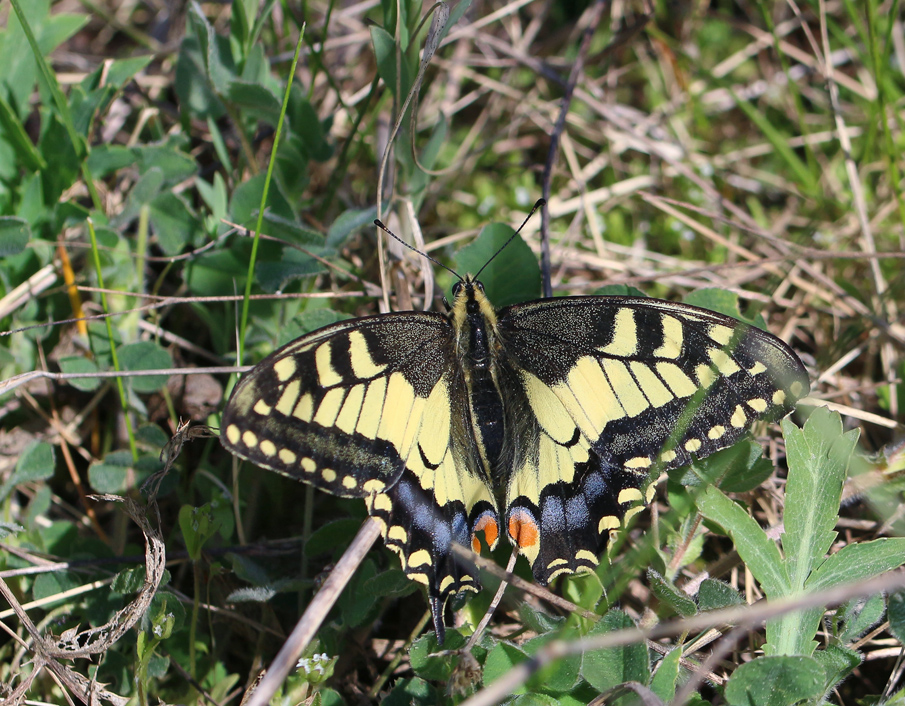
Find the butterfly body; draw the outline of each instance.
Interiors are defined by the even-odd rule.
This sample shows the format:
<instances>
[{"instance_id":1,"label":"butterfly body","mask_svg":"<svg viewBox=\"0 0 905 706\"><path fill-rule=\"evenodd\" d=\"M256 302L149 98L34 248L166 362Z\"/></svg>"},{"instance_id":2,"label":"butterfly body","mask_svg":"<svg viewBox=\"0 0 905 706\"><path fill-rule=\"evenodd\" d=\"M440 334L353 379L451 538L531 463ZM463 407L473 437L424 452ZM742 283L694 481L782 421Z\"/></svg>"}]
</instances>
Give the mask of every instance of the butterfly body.
<instances>
[{"instance_id":1,"label":"butterfly body","mask_svg":"<svg viewBox=\"0 0 905 706\"><path fill-rule=\"evenodd\" d=\"M426 585L438 637L443 638L443 607L450 594L480 590L476 569L451 551L453 541L480 551L479 535L493 548L504 533L530 562L536 580L544 585L561 574L595 570L611 532L621 526L627 512L646 499L643 490L650 477L735 443L757 419L784 415L808 389L807 375L795 354L780 339L730 318L696 307L637 297L565 297L518 304L495 312L480 283L469 277L456 284L449 314L402 312L342 322L308 334L273 353L239 382L224 413L222 442L230 451L255 463L344 497L364 497L370 514L381 521L386 544L398 553L407 576Z\"/></svg>"}]
</instances>

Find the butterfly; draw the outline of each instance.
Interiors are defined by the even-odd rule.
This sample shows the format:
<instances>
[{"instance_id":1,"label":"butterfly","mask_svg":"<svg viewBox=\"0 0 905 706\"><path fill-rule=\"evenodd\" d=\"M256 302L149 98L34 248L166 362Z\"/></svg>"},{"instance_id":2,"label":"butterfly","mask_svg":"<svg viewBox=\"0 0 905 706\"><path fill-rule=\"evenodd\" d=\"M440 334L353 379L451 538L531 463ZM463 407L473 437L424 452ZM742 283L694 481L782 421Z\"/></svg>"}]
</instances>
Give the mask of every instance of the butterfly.
<instances>
[{"instance_id":1,"label":"butterfly","mask_svg":"<svg viewBox=\"0 0 905 706\"><path fill-rule=\"evenodd\" d=\"M653 494L648 479L734 444L759 419L782 417L809 389L808 375L795 353L781 339L730 317L690 305L632 296L569 296L527 302L495 310L476 276L457 280L447 314L411 311L364 317L327 326L291 342L264 359L237 384L222 417L221 442L229 451L259 466L302 481L338 496L364 498L369 513L380 521L386 545L398 554L407 577L425 585L439 643L444 642L444 606L451 595L481 589L476 568L452 551L453 542L480 551L480 534L492 549L503 535L529 560L535 580L543 586L562 574L594 571L611 534Z\"/></svg>"}]
</instances>

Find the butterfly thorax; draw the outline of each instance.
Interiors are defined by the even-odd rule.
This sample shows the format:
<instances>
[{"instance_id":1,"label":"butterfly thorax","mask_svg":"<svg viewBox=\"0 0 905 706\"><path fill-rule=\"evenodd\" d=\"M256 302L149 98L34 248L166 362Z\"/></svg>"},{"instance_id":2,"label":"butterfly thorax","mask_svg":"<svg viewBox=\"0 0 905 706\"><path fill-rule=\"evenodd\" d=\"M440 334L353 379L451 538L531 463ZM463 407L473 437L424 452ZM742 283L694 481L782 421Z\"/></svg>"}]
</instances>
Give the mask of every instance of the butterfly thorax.
<instances>
[{"instance_id":1,"label":"butterfly thorax","mask_svg":"<svg viewBox=\"0 0 905 706\"><path fill-rule=\"evenodd\" d=\"M490 476L500 463L504 445L504 408L499 388L497 359L501 351L495 311L485 294L482 284L469 276L454 286L455 298L450 315L456 342L456 356L466 389L468 401L469 422L476 442L479 459L485 473Z\"/></svg>"}]
</instances>

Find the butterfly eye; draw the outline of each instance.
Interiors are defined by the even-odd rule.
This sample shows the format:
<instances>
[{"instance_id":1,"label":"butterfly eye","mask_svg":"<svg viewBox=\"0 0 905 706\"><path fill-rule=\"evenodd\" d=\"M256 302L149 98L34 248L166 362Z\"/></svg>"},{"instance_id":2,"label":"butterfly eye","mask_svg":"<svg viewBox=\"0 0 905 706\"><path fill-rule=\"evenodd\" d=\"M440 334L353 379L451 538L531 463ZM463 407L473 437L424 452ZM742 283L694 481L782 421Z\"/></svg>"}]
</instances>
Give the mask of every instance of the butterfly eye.
<instances>
[{"instance_id":1,"label":"butterfly eye","mask_svg":"<svg viewBox=\"0 0 905 706\"><path fill-rule=\"evenodd\" d=\"M458 297L461 291L463 284L461 281L457 281L459 282L454 283L452 288L452 292L454 296L454 297Z\"/></svg>"},{"instance_id":2,"label":"butterfly eye","mask_svg":"<svg viewBox=\"0 0 905 706\"><path fill-rule=\"evenodd\" d=\"M479 281L475 281L475 286L479 291L483 293L484 291L484 285Z\"/></svg>"}]
</instances>

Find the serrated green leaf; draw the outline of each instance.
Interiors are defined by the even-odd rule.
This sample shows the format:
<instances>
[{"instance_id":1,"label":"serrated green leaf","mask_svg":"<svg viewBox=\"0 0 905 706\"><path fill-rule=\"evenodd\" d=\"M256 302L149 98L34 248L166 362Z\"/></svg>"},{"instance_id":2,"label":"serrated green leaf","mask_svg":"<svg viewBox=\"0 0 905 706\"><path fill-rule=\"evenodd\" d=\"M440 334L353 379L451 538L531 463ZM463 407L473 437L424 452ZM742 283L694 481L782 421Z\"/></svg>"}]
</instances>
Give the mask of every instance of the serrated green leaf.
<instances>
[{"instance_id":1,"label":"serrated green leaf","mask_svg":"<svg viewBox=\"0 0 905 706\"><path fill-rule=\"evenodd\" d=\"M797 656L784 656L780 657L762 657L742 665L735 670L725 688L726 702L732 706L791 706L805 700L813 699L821 694L825 673L821 666L812 658Z\"/></svg>"},{"instance_id":2,"label":"serrated green leaf","mask_svg":"<svg viewBox=\"0 0 905 706\"><path fill-rule=\"evenodd\" d=\"M790 583L785 564L775 542L769 538L760 526L743 509L714 487L709 487L696 498L698 506L704 516L722 526L730 535L741 557L770 598L776 598L787 594L790 590Z\"/></svg>"},{"instance_id":3,"label":"serrated green leaf","mask_svg":"<svg viewBox=\"0 0 905 706\"><path fill-rule=\"evenodd\" d=\"M811 415L803 429L799 429L788 417L782 423L789 467L786 495L784 522L785 530L782 541L793 589L802 589L811 572L822 562L836 536L834 529L837 520L842 487L849 461L858 437L858 432L842 433L841 417L825 408L818 408Z\"/></svg>"},{"instance_id":4,"label":"serrated green leaf","mask_svg":"<svg viewBox=\"0 0 905 706\"><path fill-rule=\"evenodd\" d=\"M859 581L893 569L905 564L905 538L883 538L872 541L847 545L827 558L813 573L807 583L808 590L820 590L847 583Z\"/></svg>"}]
</instances>

